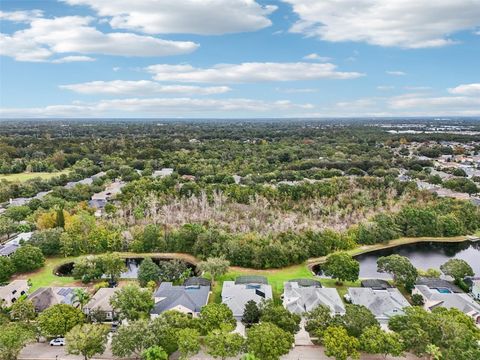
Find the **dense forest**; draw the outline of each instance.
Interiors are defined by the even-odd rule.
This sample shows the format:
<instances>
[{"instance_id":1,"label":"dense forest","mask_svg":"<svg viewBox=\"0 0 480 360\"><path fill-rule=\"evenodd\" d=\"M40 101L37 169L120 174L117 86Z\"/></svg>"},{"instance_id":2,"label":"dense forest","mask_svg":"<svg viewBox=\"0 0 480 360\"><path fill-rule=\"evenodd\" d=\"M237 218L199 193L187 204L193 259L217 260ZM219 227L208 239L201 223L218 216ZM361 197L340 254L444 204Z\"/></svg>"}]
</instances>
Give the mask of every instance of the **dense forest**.
<instances>
[{"instance_id":1,"label":"dense forest","mask_svg":"<svg viewBox=\"0 0 480 360\"><path fill-rule=\"evenodd\" d=\"M479 130L478 123L465 121L455 124L470 132L394 132L398 124L394 121L381 126L369 121L344 122L296 121L232 121L163 121L138 122L132 121L88 121L3 122L0 127L0 174L32 174L29 180L13 180L9 177L0 178L0 202L4 202L4 210L0 218L0 235L7 237L19 231L35 231L31 242L46 255L74 255L112 251L157 252L188 252L202 259L224 255L233 265L258 268L281 267L363 244L382 242L403 236L454 236L474 233L480 226L480 209L469 201L441 198L430 192L420 190L412 179L432 179L429 170L435 157L459 152L464 144L473 155L480 151L479 137L470 133ZM87 202L97 193L117 179L126 183L119 195L107 203L100 217ZM34 196L43 191L50 191L46 196L32 199L21 206L8 206L9 199ZM101 176L88 183L65 188L67 182L80 180L101 172ZM445 183L446 187L461 188L462 180L456 178ZM463 183L468 180L471 194L479 191L475 181L464 178ZM172 167L173 173L167 176L156 176L156 171ZM35 172L53 173L49 178L35 178ZM401 174L409 174L410 181L400 180ZM455 142L455 148L446 144Z\"/></svg>"}]
</instances>

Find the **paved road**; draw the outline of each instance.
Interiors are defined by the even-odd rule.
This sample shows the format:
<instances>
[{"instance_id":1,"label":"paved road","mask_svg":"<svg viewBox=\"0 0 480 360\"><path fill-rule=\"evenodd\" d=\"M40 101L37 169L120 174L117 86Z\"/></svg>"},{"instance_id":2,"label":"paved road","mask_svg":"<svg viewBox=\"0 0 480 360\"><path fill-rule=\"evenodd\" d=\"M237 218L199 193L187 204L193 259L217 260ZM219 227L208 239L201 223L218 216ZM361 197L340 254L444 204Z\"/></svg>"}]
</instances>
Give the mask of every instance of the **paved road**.
<instances>
[{"instance_id":1,"label":"paved road","mask_svg":"<svg viewBox=\"0 0 480 360\"><path fill-rule=\"evenodd\" d=\"M47 343L33 343L26 346L21 352L18 358L20 360L83 360L83 356L70 355L66 354L64 347L58 346L51 346ZM112 359L114 358L108 348L104 354L94 357L97 359Z\"/></svg>"},{"instance_id":2,"label":"paved road","mask_svg":"<svg viewBox=\"0 0 480 360\"><path fill-rule=\"evenodd\" d=\"M52 347L47 344L49 343L35 343L29 345L22 350L18 359L21 360L83 360L83 356L67 355L63 347ZM282 357L281 360L332 360L324 354L323 348L318 346L296 346L289 354ZM203 353L199 353L191 358L190 360L214 360L212 357ZM383 356L366 355L362 355L360 360L385 360ZM119 359L112 356L108 349L104 354L95 357L94 359ZM401 358L387 357L386 360L417 360L419 359L412 355L407 355L409 356ZM237 359L229 358L229 360L239 360ZM173 358L178 358L178 356L173 356Z\"/></svg>"}]
</instances>

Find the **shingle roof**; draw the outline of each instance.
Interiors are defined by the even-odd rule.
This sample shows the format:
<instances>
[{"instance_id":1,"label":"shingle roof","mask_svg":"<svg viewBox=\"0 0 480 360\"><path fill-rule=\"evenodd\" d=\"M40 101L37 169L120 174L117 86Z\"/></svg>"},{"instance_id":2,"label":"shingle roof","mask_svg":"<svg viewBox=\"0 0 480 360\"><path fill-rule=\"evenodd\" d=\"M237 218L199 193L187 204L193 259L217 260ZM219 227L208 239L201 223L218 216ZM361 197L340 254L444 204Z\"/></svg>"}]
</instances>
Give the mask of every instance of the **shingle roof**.
<instances>
[{"instance_id":1,"label":"shingle roof","mask_svg":"<svg viewBox=\"0 0 480 360\"><path fill-rule=\"evenodd\" d=\"M43 287L38 289L28 296L28 299L31 300L35 307L36 311L40 312L54 305L59 304L67 304L71 305L74 300L74 290L79 287Z\"/></svg>"},{"instance_id":2,"label":"shingle roof","mask_svg":"<svg viewBox=\"0 0 480 360\"><path fill-rule=\"evenodd\" d=\"M446 288L450 290L455 293L463 293L463 292L459 287L452 283L448 281L443 279L431 278L420 278L416 280L416 285L424 285L430 288Z\"/></svg>"},{"instance_id":3,"label":"shingle roof","mask_svg":"<svg viewBox=\"0 0 480 360\"><path fill-rule=\"evenodd\" d=\"M234 316L238 318L243 316L246 303L251 300L259 303L264 300L272 299L272 289L270 285L257 283L237 284L233 281L226 281L223 283L222 294L222 303L226 304L232 311Z\"/></svg>"},{"instance_id":4,"label":"shingle roof","mask_svg":"<svg viewBox=\"0 0 480 360\"><path fill-rule=\"evenodd\" d=\"M313 286L309 287L300 286L297 282L286 282L284 285L284 291L283 304L285 308L291 312L299 314L313 310L320 305L324 305L329 307L333 313L343 314L345 312L345 308L341 299L336 289L334 288L322 288Z\"/></svg>"},{"instance_id":5,"label":"shingle roof","mask_svg":"<svg viewBox=\"0 0 480 360\"><path fill-rule=\"evenodd\" d=\"M175 286L170 282L163 282L156 291L154 295L156 302L154 308L151 312L153 314L159 314L163 312L174 308L178 306L182 306L191 310L194 312L200 312L201 308L207 304L209 294L210 290L210 286L192 285L194 286Z\"/></svg>"},{"instance_id":6,"label":"shingle roof","mask_svg":"<svg viewBox=\"0 0 480 360\"><path fill-rule=\"evenodd\" d=\"M411 306L397 288L391 288L383 290L375 290L371 288L348 288L348 294L353 304L362 305L368 308L375 316L379 321L386 320L392 316L397 314L401 314L404 307Z\"/></svg>"},{"instance_id":7,"label":"shingle roof","mask_svg":"<svg viewBox=\"0 0 480 360\"><path fill-rule=\"evenodd\" d=\"M438 292L435 288L430 288L425 285L416 285L415 289L423 295L427 300L425 305L431 309L440 306L447 308L455 308L461 311L474 317L480 316L480 305L467 294L463 293L442 293Z\"/></svg>"},{"instance_id":8,"label":"shingle roof","mask_svg":"<svg viewBox=\"0 0 480 360\"><path fill-rule=\"evenodd\" d=\"M115 293L120 288L100 288L90 300L83 308L88 311L95 310L105 311L106 312L113 311L113 307L110 304L110 299Z\"/></svg>"}]
</instances>

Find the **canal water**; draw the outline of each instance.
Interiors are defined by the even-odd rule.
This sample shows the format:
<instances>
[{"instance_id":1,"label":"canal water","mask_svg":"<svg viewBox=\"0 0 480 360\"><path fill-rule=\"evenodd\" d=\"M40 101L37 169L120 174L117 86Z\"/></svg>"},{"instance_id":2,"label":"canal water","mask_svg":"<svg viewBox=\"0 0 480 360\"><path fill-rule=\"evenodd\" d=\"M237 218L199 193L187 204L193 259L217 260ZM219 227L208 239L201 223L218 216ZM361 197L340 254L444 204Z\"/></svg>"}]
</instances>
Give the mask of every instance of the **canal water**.
<instances>
[{"instance_id":1,"label":"canal water","mask_svg":"<svg viewBox=\"0 0 480 360\"><path fill-rule=\"evenodd\" d=\"M138 275L138 270L140 265L144 258L125 258L126 271L121 274L119 278L126 279L136 279ZM73 261L59 266L56 270L56 275L61 276L71 276L73 269L74 265ZM152 257L152 261L158 265L163 262L168 262L173 260ZM193 274L197 273L196 272L196 267L192 264L185 262L187 267L191 269Z\"/></svg>"},{"instance_id":2,"label":"canal water","mask_svg":"<svg viewBox=\"0 0 480 360\"><path fill-rule=\"evenodd\" d=\"M453 258L465 260L474 270L476 276L480 276L480 241L476 242L464 241L466 242L454 243L427 242L403 245L387 249L380 250L356 256L355 258L360 262L360 278L379 278L388 279L392 277L389 274L377 272L377 259L382 256L386 256L396 254L409 258L413 265L417 268L425 270L432 268L439 269L442 264Z\"/></svg>"}]
</instances>

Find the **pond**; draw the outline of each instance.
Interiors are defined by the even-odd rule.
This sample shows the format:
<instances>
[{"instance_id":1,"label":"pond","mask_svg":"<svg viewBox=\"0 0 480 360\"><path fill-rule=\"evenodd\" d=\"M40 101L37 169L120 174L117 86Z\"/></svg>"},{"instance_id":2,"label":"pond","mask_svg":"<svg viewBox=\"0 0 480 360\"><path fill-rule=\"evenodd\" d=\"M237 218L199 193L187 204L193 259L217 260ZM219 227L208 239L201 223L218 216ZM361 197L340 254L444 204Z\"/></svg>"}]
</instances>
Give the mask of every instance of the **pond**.
<instances>
[{"instance_id":1,"label":"pond","mask_svg":"<svg viewBox=\"0 0 480 360\"><path fill-rule=\"evenodd\" d=\"M480 276L480 242L474 242L467 241L458 243L446 242L423 242L419 243L402 245L386 249L369 252L355 257L360 263L360 278L373 278L390 279L391 275L384 273L378 273L376 261L379 257L397 254L409 258L413 265L417 268L425 270L432 268L439 269L442 264L453 258L465 260L474 270L476 276ZM313 270L317 273L322 274L317 265Z\"/></svg>"},{"instance_id":2,"label":"pond","mask_svg":"<svg viewBox=\"0 0 480 360\"><path fill-rule=\"evenodd\" d=\"M136 279L138 275L138 270L143 258L138 257L134 258L125 258L126 271L121 274L120 278L125 279ZM74 262L69 262L59 266L54 273L59 276L71 276L74 266ZM158 258L152 257L152 261L158 265L163 262L169 262L174 260L172 259ZM197 273L196 272L196 267L192 264L184 261L178 260L186 264L187 267L191 269L193 274Z\"/></svg>"}]
</instances>

